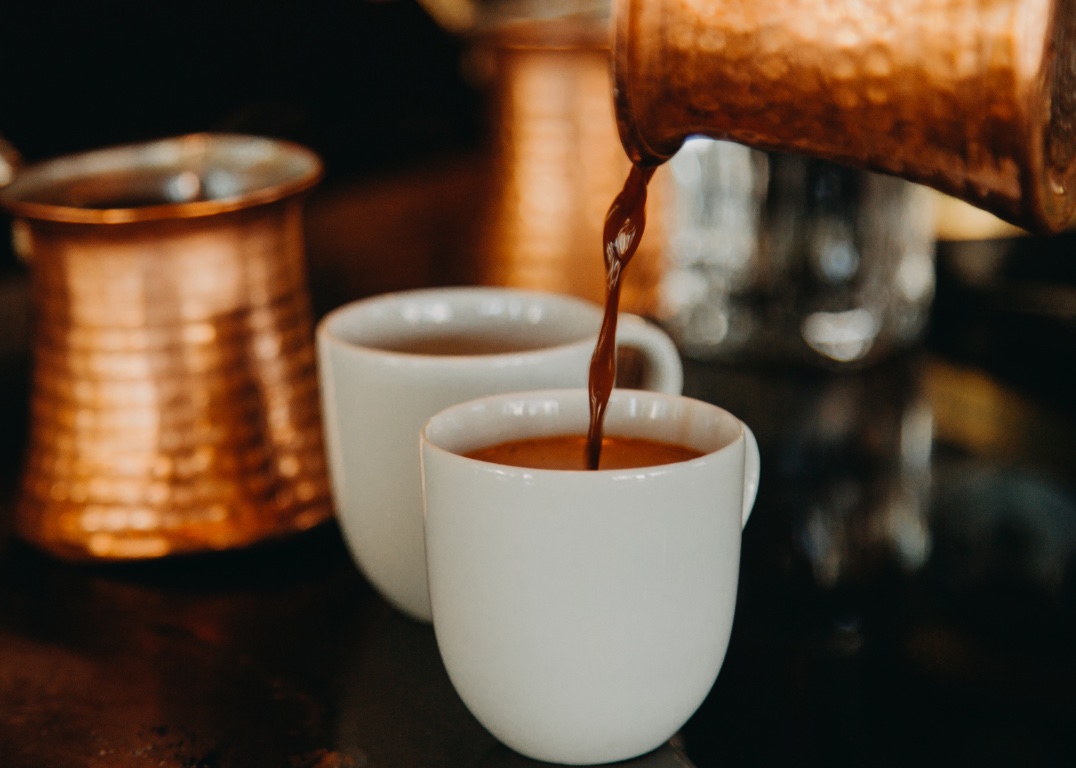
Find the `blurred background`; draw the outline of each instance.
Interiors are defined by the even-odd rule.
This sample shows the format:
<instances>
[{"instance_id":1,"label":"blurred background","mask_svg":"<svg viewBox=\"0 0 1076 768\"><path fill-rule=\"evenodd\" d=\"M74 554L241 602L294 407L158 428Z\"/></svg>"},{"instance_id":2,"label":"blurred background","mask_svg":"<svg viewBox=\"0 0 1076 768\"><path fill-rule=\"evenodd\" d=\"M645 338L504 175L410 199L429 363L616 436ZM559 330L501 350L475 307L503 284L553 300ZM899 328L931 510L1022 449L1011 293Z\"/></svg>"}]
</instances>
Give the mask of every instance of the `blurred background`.
<instances>
[{"instance_id":1,"label":"blurred background","mask_svg":"<svg viewBox=\"0 0 1076 768\"><path fill-rule=\"evenodd\" d=\"M479 138L479 94L463 77L461 66L462 42L439 27L414 0L336 0L310 3L275 0L248 3L244 0L167 2L151 6L130 2L104 3L93 8L20 1L5 4L2 18L3 132L29 161L90 148L202 130L240 130L264 132L304 142L324 154L331 180L398 169L451 150L475 146Z\"/></svg>"},{"instance_id":2,"label":"blurred background","mask_svg":"<svg viewBox=\"0 0 1076 768\"><path fill-rule=\"evenodd\" d=\"M684 732L684 748L698 764L908 765L970 758L982 765L1072 765L1076 643L1076 242L1072 233L1035 238L951 201L930 196L929 229L902 190L852 172L710 144L694 146L655 177L649 233L633 267L625 308L652 316L677 336L685 353L689 394L726 405L754 427L763 445L764 468L758 510L745 534L743 583L729 662L712 697ZM539 25L536 35L476 38L414 0L204 0L75 4L8 0L0 9L0 131L27 163L99 147L200 131L239 131L300 141L323 156L327 174L307 205L307 260L316 315L363 295L424 285L475 282L519 284L601 298L600 221L628 169L613 124L602 33L594 32L592 6L568 27ZM28 390L30 315L27 268L13 253L6 218L0 235L0 461L13 467L22 455ZM853 295L900 312L874 325L839 303ZM882 292L859 292L862 274L882 283ZM263 611L267 627L277 622L276 603ZM254 650L291 670L296 661ZM878 213L904 212L896 225ZM562 4L521 3L528 11Z\"/></svg>"},{"instance_id":3,"label":"blurred background","mask_svg":"<svg viewBox=\"0 0 1076 768\"><path fill-rule=\"evenodd\" d=\"M458 241L474 216L455 212L473 198L457 196L445 182L460 168L465 185L480 178L465 159L477 154L483 142L483 91L464 77L464 43L437 24L414 0L379 2L360 0L247 2L243 0L171 2L151 6L123 1L95 6L15 1L0 9L0 135L26 164L86 150L201 131L234 131L290 139L314 148L324 160L326 176L308 203L308 262L313 298L319 314L351 298L383 290L445 280L431 274L442 267L431 257L440 242ZM29 269L13 253L9 216L0 213L0 306L3 412L4 460L19 462L26 428L30 330Z\"/></svg>"},{"instance_id":4,"label":"blurred background","mask_svg":"<svg viewBox=\"0 0 1076 768\"><path fill-rule=\"evenodd\" d=\"M607 41L604 2L355 0L246 2L108 3L92 7L16 0L0 11L0 134L29 162L105 146L207 130L248 132L300 141L323 156L327 172L308 209L308 256L315 309L319 314L357 296L429 283L472 282L520 284L602 298L599 224L626 171L612 117L604 46ZM1011 375L1068 410L1071 380L1028 381L1027 358L1050 353L1060 334L1072 333L1076 278L1071 235L1034 239L966 206L933 198L930 220L875 178L723 146L694 147L660 170L653 185L648 237L629 277L625 307L660 319L693 356L745 364L807 363L826 368L861 367L919 343L928 332L936 343L996 355ZM840 311L851 290L885 316L861 339L861 315ZM4 303L10 347L21 329L17 291L9 285ZM22 277L7 236L0 238L0 262L9 282ZM1008 321L987 332L977 327L977 310L1001 311ZM530 20L531 33L489 31L505 18ZM904 295L879 296L871 282L901 286ZM915 252L911 260L874 250ZM570 24L544 24L567 14Z\"/></svg>"}]
</instances>

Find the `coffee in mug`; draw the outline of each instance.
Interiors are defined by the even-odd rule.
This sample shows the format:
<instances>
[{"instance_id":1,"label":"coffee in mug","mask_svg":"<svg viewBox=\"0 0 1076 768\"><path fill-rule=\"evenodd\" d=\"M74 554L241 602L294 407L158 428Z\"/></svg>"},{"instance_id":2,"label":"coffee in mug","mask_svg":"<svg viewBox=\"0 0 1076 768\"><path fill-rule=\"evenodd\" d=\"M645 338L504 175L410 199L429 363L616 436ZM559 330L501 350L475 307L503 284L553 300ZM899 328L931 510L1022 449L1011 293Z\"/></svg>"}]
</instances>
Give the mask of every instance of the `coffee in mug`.
<instances>
[{"instance_id":1,"label":"coffee in mug","mask_svg":"<svg viewBox=\"0 0 1076 768\"><path fill-rule=\"evenodd\" d=\"M443 408L476 397L503 392L587 385L587 360L593 351L603 312L598 306L577 298L548 293L491 287L465 287L406 291L362 299L331 312L318 324L317 349L330 479L338 519L353 559L371 584L393 605L413 618L430 621L424 542L418 437L425 420ZM645 374L642 387L673 393L682 390L682 367L675 345L662 330L636 316L623 315L616 346L638 352Z\"/></svg>"},{"instance_id":2,"label":"coffee in mug","mask_svg":"<svg viewBox=\"0 0 1076 768\"><path fill-rule=\"evenodd\" d=\"M527 757L555 763L590 764L624 760L653 750L674 735L704 699L722 667L732 625L738 584L741 532L752 508L759 479L759 454L753 434L740 420L716 406L681 396L621 389L612 391L605 416L606 451L623 445L630 469L583 470L582 453L589 416L588 391L583 388L497 395L451 406L430 419L422 432L422 469L427 563L435 638L450 679L468 709L501 742ZM568 470L509 466L517 450L573 463ZM643 458L641 445L662 455ZM523 464L540 463L532 454Z\"/></svg>"},{"instance_id":3,"label":"coffee in mug","mask_svg":"<svg viewBox=\"0 0 1076 768\"><path fill-rule=\"evenodd\" d=\"M530 438L499 443L467 453L468 458L492 463L524 468L589 471L587 456L587 436L581 434ZM665 465L697 458L703 454L696 449L668 442L632 437L607 437L603 439L599 469L626 469Z\"/></svg>"}]
</instances>

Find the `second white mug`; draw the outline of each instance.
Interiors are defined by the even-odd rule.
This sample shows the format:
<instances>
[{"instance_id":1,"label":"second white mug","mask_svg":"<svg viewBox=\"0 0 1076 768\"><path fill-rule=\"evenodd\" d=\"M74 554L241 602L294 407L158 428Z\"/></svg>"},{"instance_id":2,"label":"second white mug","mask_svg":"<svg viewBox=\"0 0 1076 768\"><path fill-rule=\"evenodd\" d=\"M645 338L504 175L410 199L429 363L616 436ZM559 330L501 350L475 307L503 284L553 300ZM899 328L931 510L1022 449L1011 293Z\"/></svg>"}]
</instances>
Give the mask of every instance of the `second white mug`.
<instances>
[{"instance_id":1,"label":"second white mug","mask_svg":"<svg viewBox=\"0 0 1076 768\"><path fill-rule=\"evenodd\" d=\"M419 432L428 418L448 406L485 395L539 389L585 386L602 314L595 304L568 296L504 288L466 287L399 292L356 301L327 314L317 326L317 351L330 476L338 518L353 559L370 583L395 607L414 618L430 622L431 613L426 570L419 457ZM617 346L637 349L643 360L644 388L677 395L682 389L682 366L675 345L663 331L634 315L622 315L618 327Z\"/></svg>"}]
</instances>

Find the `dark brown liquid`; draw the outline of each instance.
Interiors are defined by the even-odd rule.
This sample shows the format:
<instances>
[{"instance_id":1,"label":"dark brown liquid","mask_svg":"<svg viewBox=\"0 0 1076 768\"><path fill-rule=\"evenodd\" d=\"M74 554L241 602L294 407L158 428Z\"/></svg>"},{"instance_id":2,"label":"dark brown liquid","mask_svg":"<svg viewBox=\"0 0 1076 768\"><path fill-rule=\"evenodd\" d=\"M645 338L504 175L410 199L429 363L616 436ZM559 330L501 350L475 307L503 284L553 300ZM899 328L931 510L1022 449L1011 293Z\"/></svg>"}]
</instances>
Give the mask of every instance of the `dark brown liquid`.
<instances>
[{"instance_id":1,"label":"dark brown liquid","mask_svg":"<svg viewBox=\"0 0 1076 768\"><path fill-rule=\"evenodd\" d=\"M560 435L511 441L483 448L466 454L470 458L509 466L538 469L569 470L596 469L587 464L585 448L589 439L581 435ZM700 451L679 445L640 438L608 437L603 439L600 469L627 469L656 466L690 460L703 455Z\"/></svg>"},{"instance_id":2,"label":"dark brown liquid","mask_svg":"<svg viewBox=\"0 0 1076 768\"><path fill-rule=\"evenodd\" d=\"M521 352L545 348L551 344L550 340L543 338L525 339L517 336L495 337L479 334L445 333L440 334L398 339L372 344L376 349L407 354L443 356L459 356L501 354Z\"/></svg>"},{"instance_id":3,"label":"dark brown liquid","mask_svg":"<svg viewBox=\"0 0 1076 768\"><path fill-rule=\"evenodd\" d=\"M607 277L605 311L596 347L591 360L589 372L590 419L586 451L587 467L597 469L604 446L602 438L605 411L616 379L616 353L615 338L623 271L638 248L645 225L645 208L648 182L656 168L633 165L622 190L615 199L606 216L603 234L604 257Z\"/></svg>"}]
</instances>

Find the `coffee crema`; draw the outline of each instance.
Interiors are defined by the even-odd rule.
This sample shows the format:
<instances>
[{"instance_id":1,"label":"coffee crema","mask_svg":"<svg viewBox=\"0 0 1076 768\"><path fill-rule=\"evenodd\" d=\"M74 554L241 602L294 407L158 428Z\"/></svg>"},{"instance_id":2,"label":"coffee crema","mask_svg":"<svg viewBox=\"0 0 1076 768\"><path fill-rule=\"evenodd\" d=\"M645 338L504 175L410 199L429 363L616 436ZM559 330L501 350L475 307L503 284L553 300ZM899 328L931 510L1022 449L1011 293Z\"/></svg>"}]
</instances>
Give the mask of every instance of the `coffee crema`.
<instances>
[{"instance_id":1,"label":"coffee crema","mask_svg":"<svg viewBox=\"0 0 1076 768\"><path fill-rule=\"evenodd\" d=\"M463 454L468 458L504 465L523 468L557 470L586 470L595 469L589 462L587 451L588 437L584 435L555 435L506 441ZM682 445L643 438L613 436L602 439L599 469L634 469L676 463L702 457L703 452Z\"/></svg>"},{"instance_id":2,"label":"coffee crema","mask_svg":"<svg viewBox=\"0 0 1076 768\"><path fill-rule=\"evenodd\" d=\"M384 351L404 354L438 356L472 356L519 353L538 350L557 345L561 343L554 339L538 337L529 338L524 334L497 336L478 333L457 332L418 335L413 337L403 337L369 344L370 347Z\"/></svg>"}]
</instances>

